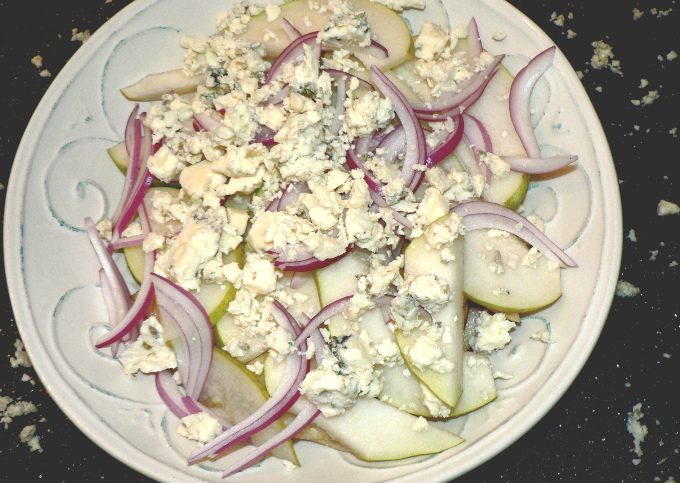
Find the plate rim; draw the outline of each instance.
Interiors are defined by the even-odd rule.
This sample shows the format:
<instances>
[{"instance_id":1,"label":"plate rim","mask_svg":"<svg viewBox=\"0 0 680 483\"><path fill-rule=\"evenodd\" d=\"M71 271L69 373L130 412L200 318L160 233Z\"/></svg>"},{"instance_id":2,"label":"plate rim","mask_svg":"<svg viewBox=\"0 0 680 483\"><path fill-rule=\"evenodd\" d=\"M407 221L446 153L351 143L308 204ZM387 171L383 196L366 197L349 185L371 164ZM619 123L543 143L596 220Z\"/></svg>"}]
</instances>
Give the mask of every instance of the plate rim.
<instances>
[{"instance_id":1,"label":"plate rim","mask_svg":"<svg viewBox=\"0 0 680 483\"><path fill-rule=\"evenodd\" d=\"M96 48L106 41L108 36L132 17L139 14L152 5L166 0L137 0L124 7L101 26L64 66L47 89L30 118L15 154L7 188L5 214L3 224L3 243L6 278L11 305L19 332L33 365L45 388L59 407L83 433L106 452L124 464L149 477L164 481L179 477L187 478L187 474L165 465L153 456L139 452L132 443L115 432L110 434L108 425L102 421L78 395L60 393L53 382L63 379L54 364L47 363L51 358L44 344L35 342L31 335L35 320L31 312L24 279L21 250L24 190L31 165L30 158L33 144L47 122L39 114L54 104L65 89L71 76L87 64ZM537 411L530 413L539 402L537 397L547 391L544 387L531 397L530 403L510 419L518 429L509 437L493 437L497 431L493 431L481 439L492 439L493 449L444 474L440 465L435 465L395 479L394 481L422 481L423 477L429 476L435 481L458 477L487 462L521 438L554 407L573 383L585 365L599 339L613 301L621 263L623 226L620 195L614 163L604 129L591 101L568 60L557 46L556 61L566 65L572 94L586 112L582 115L599 150L596 157L603 191L603 201L609 210L616 208L614 216L605 217L605 242L611 256L610 270L598 269L598 283L606 282L598 292L600 304L597 309L597 335L590 334L586 346L573 344L565 356L572 364L567 367L562 363L547 379L554 382L557 371L562 377L542 401ZM536 24L518 9L504 0L477 0L478 3L512 12L513 18L523 22L538 35L545 46L555 45L551 38ZM88 421L81 417L82 412L88 412L95 417ZM526 412L529 417L522 420L516 416ZM142 456L132 457L135 452Z\"/></svg>"}]
</instances>

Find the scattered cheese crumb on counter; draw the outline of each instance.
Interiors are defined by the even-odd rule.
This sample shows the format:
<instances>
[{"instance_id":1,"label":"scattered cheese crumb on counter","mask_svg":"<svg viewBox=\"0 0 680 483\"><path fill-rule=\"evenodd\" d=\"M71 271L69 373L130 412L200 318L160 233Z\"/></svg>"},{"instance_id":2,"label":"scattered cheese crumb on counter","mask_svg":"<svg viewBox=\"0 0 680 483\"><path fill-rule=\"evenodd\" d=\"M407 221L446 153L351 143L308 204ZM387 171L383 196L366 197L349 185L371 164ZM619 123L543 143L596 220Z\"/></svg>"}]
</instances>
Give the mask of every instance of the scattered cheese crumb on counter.
<instances>
[{"instance_id":1,"label":"scattered cheese crumb on counter","mask_svg":"<svg viewBox=\"0 0 680 483\"><path fill-rule=\"evenodd\" d=\"M658 216L665 216L672 215L680 213L680 206L672 202L665 200L660 200L657 206L657 212Z\"/></svg>"},{"instance_id":2,"label":"scattered cheese crumb on counter","mask_svg":"<svg viewBox=\"0 0 680 483\"><path fill-rule=\"evenodd\" d=\"M618 280L616 288L616 296L621 297L632 297L637 295L640 293L640 289L634 285L630 283L623 280Z\"/></svg>"},{"instance_id":3,"label":"scattered cheese crumb on counter","mask_svg":"<svg viewBox=\"0 0 680 483\"><path fill-rule=\"evenodd\" d=\"M634 438L634 448L631 450L639 457L643 455L641 445L648 433L648 429L647 426L640 423L641 418L645 415L641 412L642 403L637 403L633 408L632 412L629 412L626 426L628 431ZM634 464L639 464L634 462L637 460L633 460Z\"/></svg>"}]
</instances>

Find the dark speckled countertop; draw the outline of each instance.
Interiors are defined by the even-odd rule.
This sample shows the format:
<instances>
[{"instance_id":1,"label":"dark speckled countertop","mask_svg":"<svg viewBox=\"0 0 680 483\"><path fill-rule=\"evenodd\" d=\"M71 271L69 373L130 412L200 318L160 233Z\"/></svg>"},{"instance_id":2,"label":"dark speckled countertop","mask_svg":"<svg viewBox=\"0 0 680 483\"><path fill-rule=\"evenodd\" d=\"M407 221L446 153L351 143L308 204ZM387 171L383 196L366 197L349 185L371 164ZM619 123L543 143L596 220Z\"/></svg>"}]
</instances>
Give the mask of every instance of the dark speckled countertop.
<instances>
[{"instance_id":1,"label":"dark speckled countertop","mask_svg":"<svg viewBox=\"0 0 680 483\"><path fill-rule=\"evenodd\" d=\"M680 52L680 5L670 0L639 1L569 0L514 0L510 1L549 34L577 70L584 71L583 83L600 117L612 151L620 183L624 224L623 256L620 278L640 288L640 294L634 297L616 297L596 348L575 382L557 404L533 429L497 457L456 480L462 482L542 482L547 481L650 482L680 479L679 408L677 392L680 330L680 215L657 217L656 208L661 198L680 204L680 140L675 129L680 123L680 59L672 60L671 51ZM0 135L0 183L7 185L13 158L26 125L45 90L81 43L71 39L73 29L94 31L127 4L127 0L64 0L57 2L0 1L2 46L0 53L2 131ZM18 335L3 278L0 330L0 395L37 404L37 413L15 418L6 430L0 423L0 478L21 475L21 481L151 481L105 453L78 430L54 403L31 367L12 368L10 361ZM634 465L633 438L626 428L627 413L640 402L648 434L641 446L644 452L638 465ZM621 65L622 76L608 70L588 69L594 40L609 43ZM22 427L35 423L43 452L33 452L18 439ZM659 98L646 106L634 106L631 99L640 99L650 91L658 91ZM48 69L53 77L42 77L30 59L39 53L43 58L43 69ZM563 26L554 21L553 13L564 16ZM4 214L5 190L0 190L0 201ZM634 20L634 8L643 14ZM650 84L641 88L642 78Z\"/></svg>"}]
</instances>

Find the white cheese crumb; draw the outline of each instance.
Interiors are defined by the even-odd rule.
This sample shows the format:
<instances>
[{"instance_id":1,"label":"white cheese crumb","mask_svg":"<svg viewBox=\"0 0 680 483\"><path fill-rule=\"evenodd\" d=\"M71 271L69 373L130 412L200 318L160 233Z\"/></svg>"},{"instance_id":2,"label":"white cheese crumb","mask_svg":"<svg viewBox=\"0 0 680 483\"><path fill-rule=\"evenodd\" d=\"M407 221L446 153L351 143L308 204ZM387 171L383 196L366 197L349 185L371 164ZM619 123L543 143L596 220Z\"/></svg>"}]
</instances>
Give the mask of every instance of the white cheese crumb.
<instances>
[{"instance_id":1,"label":"white cheese crumb","mask_svg":"<svg viewBox=\"0 0 680 483\"><path fill-rule=\"evenodd\" d=\"M542 342L546 344L552 344L556 342L552 335L550 331L546 326L538 331L530 335L529 338L536 341Z\"/></svg>"},{"instance_id":2,"label":"white cheese crumb","mask_svg":"<svg viewBox=\"0 0 680 483\"><path fill-rule=\"evenodd\" d=\"M629 231L627 237L631 242L637 242L637 239L635 231L632 229L630 230Z\"/></svg>"},{"instance_id":3,"label":"white cheese crumb","mask_svg":"<svg viewBox=\"0 0 680 483\"><path fill-rule=\"evenodd\" d=\"M19 435L21 442L26 443L29 447L31 452L35 451L42 452L43 450L39 442L40 437L36 435L36 425L28 425L23 428Z\"/></svg>"},{"instance_id":4,"label":"white cheese crumb","mask_svg":"<svg viewBox=\"0 0 680 483\"><path fill-rule=\"evenodd\" d=\"M89 30L86 30L82 32L79 32L77 28L72 28L71 30L72 34L71 41L79 41L84 43L85 42L90 39L91 34Z\"/></svg>"},{"instance_id":5,"label":"white cheese crumb","mask_svg":"<svg viewBox=\"0 0 680 483\"><path fill-rule=\"evenodd\" d=\"M27 367L33 367L27 353L25 352L23 343L20 339L16 339L14 345L16 349L14 357L10 357L10 363L13 368L16 368L20 366Z\"/></svg>"},{"instance_id":6,"label":"white cheese crumb","mask_svg":"<svg viewBox=\"0 0 680 483\"><path fill-rule=\"evenodd\" d=\"M641 411L642 403L637 403L633 408L632 412L628 413L627 426L627 430L634 438L634 448L633 450L638 457L642 456L643 452L641 448L641 444L648 433L647 427L639 422L644 415Z\"/></svg>"},{"instance_id":7,"label":"white cheese crumb","mask_svg":"<svg viewBox=\"0 0 680 483\"><path fill-rule=\"evenodd\" d=\"M49 70L45 69L41 71L40 71L39 75L42 77L51 77L51 72Z\"/></svg>"},{"instance_id":8,"label":"white cheese crumb","mask_svg":"<svg viewBox=\"0 0 680 483\"><path fill-rule=\"evenodd\" d=\"M419 432L425 430L429 425L428 421L423 417L419 416L414 422L411 429L417 432Z\"/></svg>"},{"instance_id":9,"label":"white cheese crumb","mask_svg":"<svg viewBox=\"0 0 680 483\"><path fill-rule=\"evenodd\" d=\"M200 443L208 443L218 436L222 431L222 424L206 412L199 412L201 413L191 414L182 419L182 425L178 427L178 433L183 437L197 441Z\"/></svg>"},{"instance_id":10,"label":"white cheese crumb","mask_svg":"<svg viewBox=\"0 0 680 483\"><path fill-rule=\"evenodd\" d=\"M680 213L680 206L672 202L664 200L660 200L657 206L657 212L658 216L665 216L672 215Z\"/></svg>"},{"instance_id":11,"label":"white cheese crumb","mask_svg":"<svg viewBox=\"0 0 680 483\"><path fill-rule=\"evenodd\" d=\"M640 293L640 289L634 285L628 282L622 280L618 280L616 288L616 296L623 297L632 297L637 295Z\"/></svg>"},{"instance_id":12,"label":"white cheese crumb","mask_svg":"<svg viewBox=\"0 0 680 483\"><path fill-rule=\"evenodd\" d=\"M507 36L507 32L503 31L497 31L492 35L492 39L496 41L500 41L504 40Z\"/></svg>"},{"instance_id":13,"label":"white cheese crumb","mask_svg":"<svg viewBox=\"0 0 680 483\"><path fill-rule=\"evenodd\" d=\"M35 55L31 60L31 62L35 67L40 68L41 68L43 64L43 60L42 56L38 55Z\"/></svg>"},{"instance_id":14,"label":"white cheese crumb","mask_svg":"<svg viewBox=\"0 0 680 483\"><path fill-rule=\"evenodd\" d=\"M285 469L288 473L292 473L298 466L296 465L292 462L288 460L283 460L283 462Z\"/></svg>"},{"instance_id":15,"label":"white cheese crumb","mask_svg":"<svg viewBox=\"0 0 680 483\"><path fill-rule=\"evenodd\" d=\"M644 12L636 8L634 8L633 11L633 20L637 20L643 16Z\"/></svg>"},{"instance_id":16,"label":"white cheese crumb","mask_svg":"<svg viewBox=\"0 0 680 483\"><path fill-rule=\"evenodd\" d=\"M675 60L678 56L677 52L675 50L671 50L666 56L666 59L669 61Z\"/></svg>"}]
</instances>

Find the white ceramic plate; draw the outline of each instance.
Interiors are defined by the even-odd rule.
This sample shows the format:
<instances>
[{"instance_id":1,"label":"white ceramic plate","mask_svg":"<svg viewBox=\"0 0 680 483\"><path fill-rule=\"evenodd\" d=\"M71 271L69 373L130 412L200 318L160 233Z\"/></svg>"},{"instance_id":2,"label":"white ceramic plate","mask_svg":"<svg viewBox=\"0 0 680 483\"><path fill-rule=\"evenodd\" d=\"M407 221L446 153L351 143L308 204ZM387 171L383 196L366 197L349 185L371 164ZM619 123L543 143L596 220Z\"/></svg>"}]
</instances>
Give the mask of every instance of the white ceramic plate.
<instances>
[{"instance_id":1,"label":"white ceramic plate","mask_svg":"<svg viewBox=\"0 0 680 483\"><path fill-rule=\"evenodd\" d=\"M82 230L85 215L97 220L112 212L124 179L107 157L106 149L121 139L125 122L132 106L117 91L146 74L179 67L183 55L177 41L182 34L205 36L214 32L214 15L226 9L230 0L203 0L199 7L191 0L140 0L128 6L92 36L54 81L31 120L15 160L7 196L5 223L6 270L15 314L22 337L36 369L49 392L72 421L105 450L135 469L160 481L219 480L219 471L204 466L186 467L184 457L193 445L175 436L176 422L157 397L151 377L125 378L118 363L94 350L92 342L106 317L98 283L96 258ZM239 481L287 480L304 481L445 481L464 473L493 457L524 434L550 409L575 378L595 344L607 316L619 270L622 233L618 185L608 146L599 121L578 79L561 52L534 95L534 122L544 155L566 152L579 154L578 168L570 173L533 182L525 206L547 218L547 233L579 263L580 268L563 271L564 295L552 308L524 319L510 347L492 358L496 369L515 375L511 380L498 380L499 398L481 410L446 425L466 438L465 444L425 459L370 465L338 452L306 442L297 445L302 467L290 473L273 457L234 478ZM415 32L425 17L442 20L448 14L453 24L467 23L472 15L477 18L485 47L495 53L506 52L505 66L514 74L533 56L552 44L548 36L513 7L500 0L429 0L428 11L408 16ZM553 345L535 341L529 337L547 324L552 333ZM490 39L495 31L507 31L507 38L500 42Z\"/></svg>"}]
</instances>

